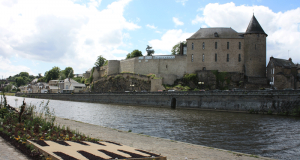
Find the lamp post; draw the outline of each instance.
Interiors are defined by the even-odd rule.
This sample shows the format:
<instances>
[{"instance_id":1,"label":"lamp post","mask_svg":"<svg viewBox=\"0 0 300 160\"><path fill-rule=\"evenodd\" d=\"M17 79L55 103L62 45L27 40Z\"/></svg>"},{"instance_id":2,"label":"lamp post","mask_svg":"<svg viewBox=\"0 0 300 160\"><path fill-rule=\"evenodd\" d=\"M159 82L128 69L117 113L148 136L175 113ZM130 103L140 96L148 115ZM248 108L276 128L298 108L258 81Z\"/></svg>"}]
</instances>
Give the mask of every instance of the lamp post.
<instances>
[{"instance_id":1,"label":"lamp post","mask_svg":"<svg viewBox=\"0 0 300 160\"><path fill-rule=\"evenodd\" d=\"M130 86L132 87L132 91L133 93L134 85L134 84L130 84Z\"/></svg>"}]
</instances>

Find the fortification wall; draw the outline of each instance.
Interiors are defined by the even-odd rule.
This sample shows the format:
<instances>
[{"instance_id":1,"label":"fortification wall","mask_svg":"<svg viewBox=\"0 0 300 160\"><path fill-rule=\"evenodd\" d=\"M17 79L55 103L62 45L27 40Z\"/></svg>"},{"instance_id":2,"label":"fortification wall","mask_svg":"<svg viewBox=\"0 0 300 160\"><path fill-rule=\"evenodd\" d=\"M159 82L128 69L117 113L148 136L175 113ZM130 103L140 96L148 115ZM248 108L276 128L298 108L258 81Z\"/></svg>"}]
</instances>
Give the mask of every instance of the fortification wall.
<instances>
[{"instance_id":1,"label":"fortification wall","mask_svg":"<svg viewBox=\"0 0 300 160\"><path fill-rule=\"evenodd\" d=\"M295 92L292 94L286 94L285 92L279 93L271 93L267 92L265 93L245 94L245 92L223 93L210 93L202 92L193 93L189 92L167 93L162 92L160 93L149 94L147 93L143 94L137 93L135 94L131 93L115 94L111 93L95 94L30 94L19 93L15 96L20 96L25 95L32 98L52 99L61 100L76 101L85 102L108 103L128 104L133 105L141 105L158 106L171 108L171 102L174 97L176 101L176 108L183 108L206 109L216 110L233 111L247 111L251 110L268 112L266 111L271 110L274 112L279 111L281 104L290 103L288 104L294 103L299 106L299 94Z\"/></svg>"},{"instance_id":2,"label":"fortification wall","mask_svg":"<svg viewBox=\"0 0 300 160\"><path fill-rule=\"evenodd\" d=\"M118 60L110 60L108 61L107 70L107 75L115 74L119 73L120 63L120 61Z\"/></svg>"},{"instance_id":3,"label":"fortification wall","mask_svg":"<svg viewBox=\"0 0 300 160\"><path fill-rule=\"evenodd\" d=\"M186 60L187 66L187 73L193 73L197 70L201 70L205 67L206 70L217 70L220 72L238 72L243 73L244 71L243 64L244 66L244 39L240 38L241 39L222 39L218 38L218 39L193 39L187 41L187 62ZM229 49L227 49L227 42L229 42ZM229 61L227 61L227 54L229 54ZM203 50L203 41L205 43L205 47ZM217 42L217 50L215 47L215 42ZM241 42L241 48L239 48L239 42ZM217 60L214 58L217 53ZM194 49L192 49L192 42L194 46ZM239 59L239 55L242 57ZM203 54L204 56L204 62L203 59ZM193 61L192 59L193 56Z\"/></svg>"},{"instance_id":4,"label":"fortification wall","mask_svg":"<svg viewBox=\"0 0 300 160\"><path fill-rule=\"evenodd\" d=\"M135 73L134 69L135 63L135 59L137 58L129 58L131 59L122 60L121 59L118 73L126 72Z\"/></svg>"}]
</instances>

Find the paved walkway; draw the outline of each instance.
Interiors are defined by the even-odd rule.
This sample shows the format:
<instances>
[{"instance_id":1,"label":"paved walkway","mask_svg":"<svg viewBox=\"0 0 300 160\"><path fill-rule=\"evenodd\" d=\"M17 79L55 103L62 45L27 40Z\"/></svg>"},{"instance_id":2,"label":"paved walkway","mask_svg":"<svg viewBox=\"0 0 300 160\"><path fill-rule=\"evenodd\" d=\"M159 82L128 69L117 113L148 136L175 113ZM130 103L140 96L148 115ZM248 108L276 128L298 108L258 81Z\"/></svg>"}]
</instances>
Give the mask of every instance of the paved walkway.
<instances>
[{"instance_id":1,"label":"paved walkway","mask_svg":"<svg viewBox=\"0 0 300 160\"><path fill-rule=\"evenodd\" d=\"M7 142L1 137L0 138L0 159L3 160L30 160L27 157L22 154L19 150L15 149L15 147L11 145Z\"/></svg>"},{"instance_id":2,"label":"paved walkway","mask_svg":"<svg viewBox=\"0 0 300 160\"><path fill-rule=\"evenodd\" d=\"M56 117L56 123L62 125L69 126L73 130L78 130L82 133L91 137L96 138L103 140L116 142L125 145L162 155L167 157L168 160L228 160L254 160L261 159L270 160L270 158L263 157L229 151L215 148L192 144L154 137L149 136L140 134L132 133L127 132L118 130L85 123L80 122ZM0 159L11 160L28 160L28 158L21 153L16 149L0 137Z\"/></svg>"},{"instance_id":3,"label":"paved walkway","mask_svg":"<svg viewBox=\"0 0 300 160\"><path fill-rule=\"evenodd\" d=\"M166 156L168 160L186 160L184 159L193 160L256 160L260 159L271 160L268 158L252 155L240 153L209 147L181 142L155 137L139 134L128 132L118 130L85 123L66 119L61 118L57 117L55 122L61 125L69 126L73 130L77 130L82 133L89 136L94 138L98 138L101 140L117 142L118 143L129 146L165 156Z\"/></svg>"}]
</instances>

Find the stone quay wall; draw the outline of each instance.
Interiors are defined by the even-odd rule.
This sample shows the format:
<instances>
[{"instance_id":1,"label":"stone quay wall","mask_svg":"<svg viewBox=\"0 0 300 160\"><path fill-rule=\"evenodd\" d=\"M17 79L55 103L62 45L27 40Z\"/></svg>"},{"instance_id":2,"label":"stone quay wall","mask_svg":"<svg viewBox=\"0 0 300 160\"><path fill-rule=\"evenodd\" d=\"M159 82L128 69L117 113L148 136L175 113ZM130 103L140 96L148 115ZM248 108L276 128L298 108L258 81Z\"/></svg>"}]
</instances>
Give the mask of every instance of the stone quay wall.
<instances>
[{"instance_id":1,"label":"stone quay wall","mask_svg":"<svg viewBox=\"0 0 300 160\"><path fill-rule=\"evenodd\" d=\"M189 108L198 109L222 110L224 111L249 111L251 110L261 112L267 112L271 110L274 113L281 112L282 107L286 109L286 105L299 105L300 96L300 92L287 91L277 92L247 92L243 91L241 92L216 92L218 93L210 92L177 92L169 93L171 92L131 93L103 93L69 94L49 94L17 93L16 96L24 96L34 98L74 101L84 102L105 103L111 103L129 105L143 105L157 107L178 108L182 108L191 109Z\"/></svg>"}]
</instances>

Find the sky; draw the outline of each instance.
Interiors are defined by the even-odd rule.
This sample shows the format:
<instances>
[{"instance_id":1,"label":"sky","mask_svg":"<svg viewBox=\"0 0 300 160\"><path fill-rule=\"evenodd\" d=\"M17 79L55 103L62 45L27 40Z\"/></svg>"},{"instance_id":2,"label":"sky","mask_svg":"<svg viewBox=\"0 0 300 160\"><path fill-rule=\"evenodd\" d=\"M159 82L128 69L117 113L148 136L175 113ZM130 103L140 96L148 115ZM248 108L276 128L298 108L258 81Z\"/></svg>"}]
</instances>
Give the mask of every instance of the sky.
<instances>
[{"instance_id":1,"label":"sky","mask_svg":"<svg viewBox=\"0 0 300 160\"><path fill-rule=\"evenodd\" d=\"M291 57L294 63L300 63L300 0L235 0L231 1L221 0L119 0L115 1L109 0L0 0L0 78L5 78L23 72L27 72L32 75L43 74L56 65L62 70L71 66L76 74L80 74L93 67L99 54L109 60L118 60L125 59L126 55L136 49L140 50L145 56L147 44L152 46L155 51L155 55L169 55L173 46L179 42L184 41L201 28L214 27L230 27L239 32L245 32L253 13L264 30L268 34L267 41L267 64L270 56L286 59Z\"/></svg>"}]
</instances>

